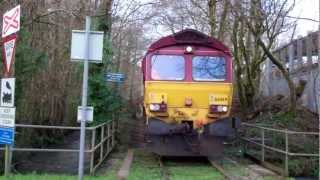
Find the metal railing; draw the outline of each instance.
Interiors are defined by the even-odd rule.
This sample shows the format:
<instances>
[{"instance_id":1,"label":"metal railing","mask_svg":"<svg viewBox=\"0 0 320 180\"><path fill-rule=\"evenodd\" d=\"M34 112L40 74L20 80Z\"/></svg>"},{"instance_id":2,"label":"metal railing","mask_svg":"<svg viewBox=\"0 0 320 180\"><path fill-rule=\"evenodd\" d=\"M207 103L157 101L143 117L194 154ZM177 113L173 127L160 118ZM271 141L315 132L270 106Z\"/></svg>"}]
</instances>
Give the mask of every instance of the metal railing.
<instances>
[{"instance_id":1,"label":"metal railing","mask_svg":"<svg viewBox=\"0 0 320 180\"><path fill-rule=\"evenodd\" d=\"M264 163L265 161L265 155L266 155L265 151L268 150L282 154L285 156L284 165L284 171L281 173L285 176L289 176L289 158L290 156L301 157L319 157L319 154L311 153L295 153L290 151L289 146L289 135L297 135L314 136L319 138L319 132L301 132L293 131L285 129L284 130L271 128L269 127L264 127L247 123L242 123L242 127L251 129L255 129L260 131L261 138L253 137L246 137L246 135L240 138L246 143L244 144L250 143L258 146L261 147L261 162ZM267 131L282 134L284 137L284 148L282 149L268 145L265 143L269 140L265 135ZM249 130L245 129L246 133ZM247 153L246 149L245 152Z\"/></svg>"},{"instance_id":2,"label":"metal railing","mask_svg":"<svg viewBox=\"0 0 320 180\"><path fill-rule=\"evenodd\" d=\"M96 170L113 149L115 145L115 135L118 124L117 120L113 120L96 126L90 127L86 127L86 133L88 130L91 134L90 149L85 149L85 153L90 153L90 174L94 174ZM20 151L27 152L58 152L75 153L79 153L79 149L74 149L52 148L32 148L14 147L9 149L14 152L22 152ZM38 125L34 125L16 124L15 126L16 128L39 129L46 129L55 130L53 129L62 130L73 130L80 131L80 127L62 126L54 126ZM11 161L9 164L5 166L11 167ZM99 155L96 162L97 153L98 151ZM0 150L4 150L4 148L0 148Z\"/></svg>"}]
</instances>

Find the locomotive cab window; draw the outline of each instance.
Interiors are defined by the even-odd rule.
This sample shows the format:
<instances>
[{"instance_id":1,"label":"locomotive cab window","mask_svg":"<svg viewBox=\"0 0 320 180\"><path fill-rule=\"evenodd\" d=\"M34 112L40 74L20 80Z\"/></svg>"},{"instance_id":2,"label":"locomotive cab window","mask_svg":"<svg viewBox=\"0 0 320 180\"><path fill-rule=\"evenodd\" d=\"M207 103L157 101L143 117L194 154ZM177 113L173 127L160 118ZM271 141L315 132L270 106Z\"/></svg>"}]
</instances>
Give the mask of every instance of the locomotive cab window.
<instances>
[{"instance_id":1,"label":"locomotive cab window","mask_svg":"<svg viewBox=\"0 0 320 180\"><path fill-rule=\"evenodd\" d=\"M171 55L153 55L151 59L151 78L155 80L183 80L185 77L185 60L183 56Z\"/></svg>"},{"instance_id":2,"label":"locomotive cab window","mask_svg":"<svg viewBox=\"0 0 320 180\"><path fill-rule=\"evenodd\" d=\"M192 75L194 80L197 81L224 81L226 78L226 65L225 58L223 57L202 56L201 56L194 56L192 60Z\"/></svg>"}]
</instances>

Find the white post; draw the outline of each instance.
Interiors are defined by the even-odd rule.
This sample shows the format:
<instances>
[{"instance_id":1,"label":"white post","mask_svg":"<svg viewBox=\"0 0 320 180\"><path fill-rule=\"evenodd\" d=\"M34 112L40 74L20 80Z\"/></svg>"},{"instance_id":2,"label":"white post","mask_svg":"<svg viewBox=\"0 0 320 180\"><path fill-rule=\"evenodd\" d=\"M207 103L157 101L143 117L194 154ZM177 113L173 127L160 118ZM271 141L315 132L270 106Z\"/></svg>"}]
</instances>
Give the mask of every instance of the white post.
<instances>
[{"instance_id":1,"label":"white post","mask_svg":"<svg viewBox=\"0 0 320 180\"><path fill-rule=\"evenodd\" d=\"M86 38L85 45L85 51L86 51L84 63L83 79L82 96L82 105L83 109L87 106L87 99L88 79L88 70L89 62L88 64L89 54L89 36L90 30L91 20L89 16L86 16L86 30L85 34ZM85 110L82 110L83 114L81 122L80 143L79 159L78 172L78 178L79 180L83 180L84 168L84 157L85 141L85 137L86 119Z\"/></svg>"}]
</instances>

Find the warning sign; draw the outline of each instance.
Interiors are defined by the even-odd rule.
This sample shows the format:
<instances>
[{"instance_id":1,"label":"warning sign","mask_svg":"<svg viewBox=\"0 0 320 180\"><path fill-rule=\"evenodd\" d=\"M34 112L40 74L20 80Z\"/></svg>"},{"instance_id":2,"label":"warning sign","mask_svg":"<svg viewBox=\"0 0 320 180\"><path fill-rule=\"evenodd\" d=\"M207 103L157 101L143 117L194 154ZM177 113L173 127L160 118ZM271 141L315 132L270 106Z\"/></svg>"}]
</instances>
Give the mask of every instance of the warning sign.
<instances>
[{"instance_id":1,"label":"warning sign","mask_svg":"<svg viewBox=\"0 0 320 180\"><path fill-rule=\"evenodd\" d=\"M15 78L3 78L1 81L1 97L0 104L1 106L10 107L14 107L14 103L15 85Z\"/></svg>"},{"instance_id":2,"label":"warning sign","mask_svg":"<svg viewBox=\"0 0 320 180\"><path fill-rule=\"evenodd\" d=\"M3 38L12 34L15 33L20 30L20 5L17 6L4 14L3 16L3 20L2 35Z\"/></svg>"},{"instance_id":3,"label":"warning sign","mask_svg":"<svg viewBox=\"0 0 320 180\"><path fill-rule=\"evenodd\" d=\"M5 69L6 73L9 73L11 69L14 59L15 55L16 39L16 34L9 36L6 38L4 38L3 47L3 51Z\"/></svg>"}]
</instances>

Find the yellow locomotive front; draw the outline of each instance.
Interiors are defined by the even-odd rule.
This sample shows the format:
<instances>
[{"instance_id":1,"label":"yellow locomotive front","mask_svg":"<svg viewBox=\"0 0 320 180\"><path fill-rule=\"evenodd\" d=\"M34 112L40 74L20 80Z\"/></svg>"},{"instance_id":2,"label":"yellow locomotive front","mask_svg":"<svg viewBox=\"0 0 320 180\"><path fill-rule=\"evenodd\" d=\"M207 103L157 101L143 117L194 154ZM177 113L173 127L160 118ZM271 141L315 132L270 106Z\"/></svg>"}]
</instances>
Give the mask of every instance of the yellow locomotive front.
<instances>
[{"instance_id":1,"label":"yellow locomotive front","mask_svg":"<svg viewBox=\"0 0 320 180\"><path fill-rule=\"evenodd\" d=\"M196 154L206 155L214 149L221 150L222 138L231 134L231 121L228 117L231 109L233 89L232 84L232 63L229 50L221 43L214 39L194 30L185 30L176 34L163 38L151 45L148 52L143 61L144 83L144 107L146 119L149 146L153 152L163 155L198 155ZM189 147L190 152L184 147L197 144L199 150L195 152L194 148ZM206 143L201 143L200 139Z\"/></svg>"}]
</instances>

